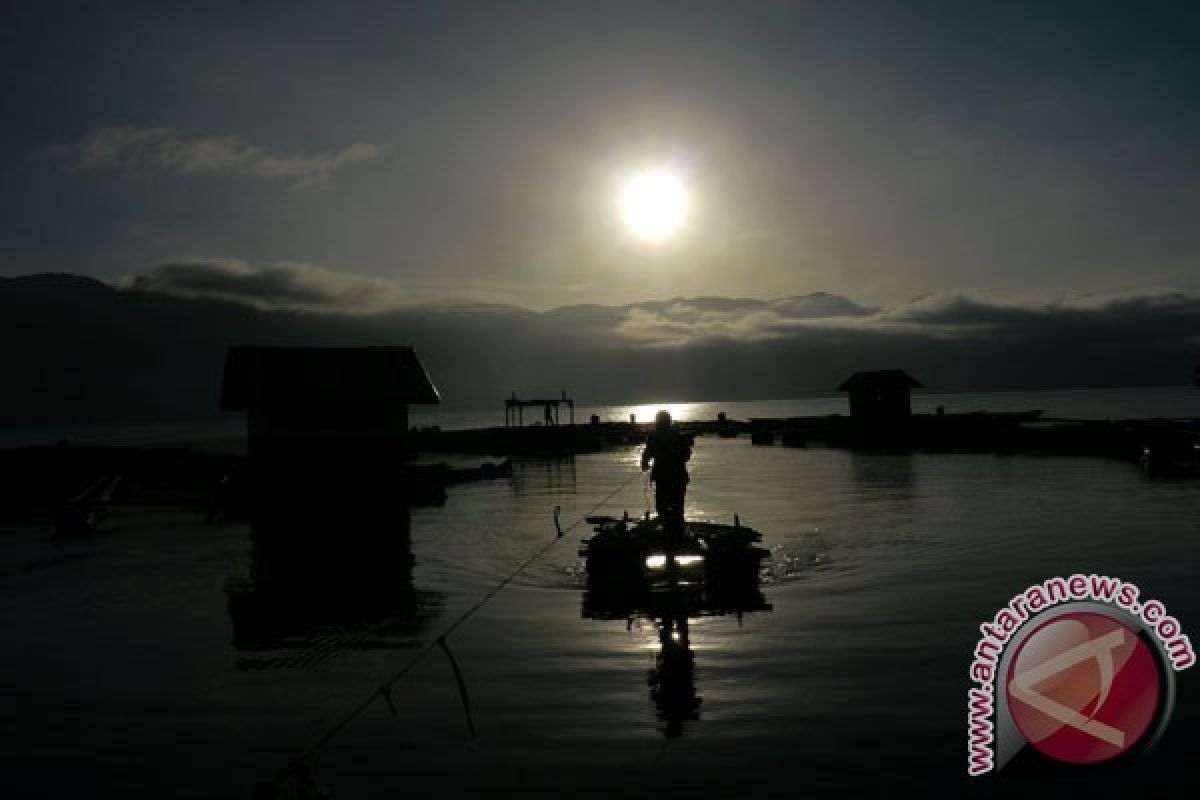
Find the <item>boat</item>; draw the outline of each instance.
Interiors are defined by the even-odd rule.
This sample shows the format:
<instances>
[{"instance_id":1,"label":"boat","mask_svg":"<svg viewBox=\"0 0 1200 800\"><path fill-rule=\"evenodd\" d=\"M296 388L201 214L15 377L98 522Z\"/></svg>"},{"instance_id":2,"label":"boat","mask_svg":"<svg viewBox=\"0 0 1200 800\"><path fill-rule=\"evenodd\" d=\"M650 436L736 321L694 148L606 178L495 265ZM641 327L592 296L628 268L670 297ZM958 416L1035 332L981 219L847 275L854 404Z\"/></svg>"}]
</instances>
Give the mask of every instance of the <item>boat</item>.
<instances>
[{"instance_id":1,"label":"boat","mask_svg":"<svg viewBox=\"0 0 1200 800\"><path fill-rule=\"evenodd\" d=\"M762 536L735 517L733 525L686 520L678 516L652 517L648 513L642 518L597 516L586 518L596 533L584 541L579 553L586 559L587 581L581 612L584 618L595 620L623 620L630 631L637 620L651 620L658 633L654 667L645 677L659 720L659 729L667 739L683 735L686 726L699 719L702 700L696 686L695 657L691 642L692 620L735 613L740 627L745 613L768 611L772 608L759 588L761 562L770 552L758 546Z\"/></svg>"},{"instance_id":2,"label":"boat","mask_svg":"<svg viewBox=\"0 0 1200 800\"><path fill-rule=\"evenodd\" d=\"M758 588L760 568L769 551L757 545L762 538L760 533L742 524L735 514L733 525L702 521L665 519L649 515L631 519L627 514L622 517L596 516L586 519L594 528L595 534L584 542L579 552L586 562L588 589L593 598L611 600L624 597L625 602L607 603L617 608L654 606L654 598L687 598L690 606L721 608L727 611L756 610L764 604Z\"/></svg>"}]
</instances>

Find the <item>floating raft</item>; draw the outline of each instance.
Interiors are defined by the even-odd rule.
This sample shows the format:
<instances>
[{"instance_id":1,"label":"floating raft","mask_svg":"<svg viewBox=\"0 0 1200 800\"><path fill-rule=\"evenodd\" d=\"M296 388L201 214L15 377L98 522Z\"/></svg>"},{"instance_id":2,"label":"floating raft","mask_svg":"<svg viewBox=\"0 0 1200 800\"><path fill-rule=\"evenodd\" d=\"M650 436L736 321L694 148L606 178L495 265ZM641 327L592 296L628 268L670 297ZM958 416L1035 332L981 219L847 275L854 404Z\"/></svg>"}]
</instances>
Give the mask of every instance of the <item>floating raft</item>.
<instances>
[{"instance_id":1,"label":"floating raft","mask_svg":"<svg viewBox=\"0 0 1200 800\"><path fill-rule=\"evenodd\" d=\"M649 607L666 602L685 602L695 610L710 609L718 614L725 611L756 610L765 606L758 585L761 563L770 553L759 545L762 534L740 523L736 515L733 525L687 520L671 523L648 515L643 518L592 516L587 521L594 526L595 534L584 541L579 553L585 559L589 591L597 607L610 607L616 616L629 606Z\"/></svg>"}]
</instances>

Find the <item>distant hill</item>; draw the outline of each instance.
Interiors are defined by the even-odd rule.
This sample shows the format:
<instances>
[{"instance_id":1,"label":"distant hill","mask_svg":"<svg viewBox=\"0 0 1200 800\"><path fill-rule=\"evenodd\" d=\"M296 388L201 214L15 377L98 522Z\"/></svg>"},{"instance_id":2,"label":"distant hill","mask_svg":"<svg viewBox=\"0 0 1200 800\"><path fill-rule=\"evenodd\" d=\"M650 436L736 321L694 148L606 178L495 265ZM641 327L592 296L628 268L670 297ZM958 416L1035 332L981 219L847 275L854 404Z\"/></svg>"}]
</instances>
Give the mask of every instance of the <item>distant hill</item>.
<instances>
[{"instance_id":1,"label":"distant hill","mask_svg":"<svg viewBox=\"0 0 1200 800\"><path fill-rule=\"evenodd\" d=\"M498 405L509 392L554 392L563 387L588 404L701 398L733 400L828 394L851 371L867 368L905 367L933 390L945 391L1189 383L1198 348L1190 339L1200 328L1200 316L1192 306L1116 306L1095 312L1002 317L980 332L967 325L956 335L910 323L882 329L878 310L822 293L769 301L725 298L694 298L616 307L580 305L540 313L506 306L440 306L367 315L261 310L245 304L118 288L84 277L62 273L0 278L0 343L5 369L0 404L0 424L185 420L215 416L225 347L231 344L414 345L450 407L477 408ZM808 319L830 317L833 322L810 328ZM955 315L971 313L956 305Z\"/></svg>"}]
</instances>

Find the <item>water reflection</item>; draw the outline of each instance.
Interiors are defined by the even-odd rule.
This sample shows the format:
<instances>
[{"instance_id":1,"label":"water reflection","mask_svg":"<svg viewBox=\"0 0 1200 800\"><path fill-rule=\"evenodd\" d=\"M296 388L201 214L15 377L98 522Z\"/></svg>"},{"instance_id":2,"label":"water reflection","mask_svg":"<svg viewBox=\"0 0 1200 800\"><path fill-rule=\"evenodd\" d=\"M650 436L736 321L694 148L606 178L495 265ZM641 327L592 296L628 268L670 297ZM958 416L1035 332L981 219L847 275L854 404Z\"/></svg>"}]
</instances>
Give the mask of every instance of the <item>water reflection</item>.
<instances>
[{"instance_id":1,"label":"water reflection","mask_svg":"<svg viewBox=\"0 0 1200 800\"><path fill-rule=\"evenodd\" d=\"M656 627L657 641L654 665L647 675L650 698L656 710L660 731L667 739L682 736L688 723L699 721L702 699L697 686L695 657L691 639L691 621L703 617L737 614L739 623L744 613L772 610L760 588L759 557L747 558L744 554L708 547L702 580L695 580L687 574L691 568L679 552L695 550L696 540L690 538L667 547L663 554L638 555L639 562L645 563L647 573L665 570L668 578L631 575L629 570L614 571L611 542L602 550L593 546L590 550L587 583L582 602L582 617L597 620L625 620L627 629L631 631L636 621L648 621ZM598 529L603 537L614 534L612 523L602 523ZM634 526L630 537L636 549L639 526ZM720 541L714 531L709 541ZM671 563L675 563L677 571L672 576ZM731 531L747 530L730 527Z\"/></svg>"},{"instance_id":2,"label":"water reflection","mask_svg":"<svg viewBox=\"0 0 1200 800\"><path fill-rule=\"evenodd\" d=\"M513 464L512 479L510 483L511 493L515 496L550 493L575 493L577 486L576 461L573 455L564 458L514 459Z\"/></svg>"},{"instance_id":3,"label":"water reflection","mask_svg":"<svg viewBox=\"0 0 1200 800\"><path fill-rule=\"evenodd\" d=\"M702 700L697 692L695 680L695 657L691 648L688 618L686 614L666 616L657 621L659 636L659 645L654 668L650 670L647 679L652 699L656 707L661 731L667 738L674 738L682 735L685 722L699 720L699 711Z\"/></svg>"},{"instance_id":4,"label":"water reflection","mask_svg":"<svg viewBox=\"0 0 1200 800\"><path fill-rule=\"evenodd\" d=\"M698 419L709 404L690 402L665 402L661 403L621 406L617 407L606 416L621 421L627 421L631 414L637 422L651 422L659 411L666 410L674 420L685 420ZM714 412L711 418L715 418Z\"/></svg>"},{"instance_id":5,"label":"water reflection","mask_svg":"<svg viewBox=\"0 0 1200 800\"><path fill-rule=\"evenodd\" d=\"M289 502L264 503L254 516L251 529L252 546L248 577L229 581L226 590L235 648L242 652L237 666L244 669L312 667L343 651L410 646L441 605L441 595L414 588L409 506L389 498L358 496L335 503L292 498Z\"/></svg>"},{"instance_id":6,"label":"water reflection","mask_svg":"<svg viewBox=\"0 0 1200 800\"><path fill-rule=\"evenodd\" d=\"M899 495L910 496L915 487L917 480L913 452L865 452L856 450L850 453L851 475L856 484L865 489L874 490L881 489L894 491Z\"/></svg>"}]
</instances>

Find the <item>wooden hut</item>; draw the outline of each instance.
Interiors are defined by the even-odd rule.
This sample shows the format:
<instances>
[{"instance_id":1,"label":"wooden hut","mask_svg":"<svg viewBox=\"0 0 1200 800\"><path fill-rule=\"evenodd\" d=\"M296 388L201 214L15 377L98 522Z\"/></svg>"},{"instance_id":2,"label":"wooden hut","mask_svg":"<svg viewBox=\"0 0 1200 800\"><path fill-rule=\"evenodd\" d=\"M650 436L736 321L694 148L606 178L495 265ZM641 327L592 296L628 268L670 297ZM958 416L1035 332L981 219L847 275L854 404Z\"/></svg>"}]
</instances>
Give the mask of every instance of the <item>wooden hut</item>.
<instances>
[{"instance_id":1,"label":"wooden hut","mask_svg":"<svg viewBox=\"0 0 1200 800\"><path fill-rule=\"evenodd\" d=\"M911 416L911 389L924 386L902 369L885 370L856 372L837 387L837 391L847 391L852 417L857 420L869 422L903 419Z\"/></svg>"},{"instance_id":2,"label":"wooden hut","mask_svg":"<svg viewBox=\"0 0 1200 800\"><path fill-rule=\"evenodd\" d=\"M248 449L253 470L258 474L327 476L401 461L408 456L408 404L438 404L440 395L411 347L320 348L316 347L231 347L227 351L221 395L221 410L247 412Z\"/></svg>"}]
</instances>

